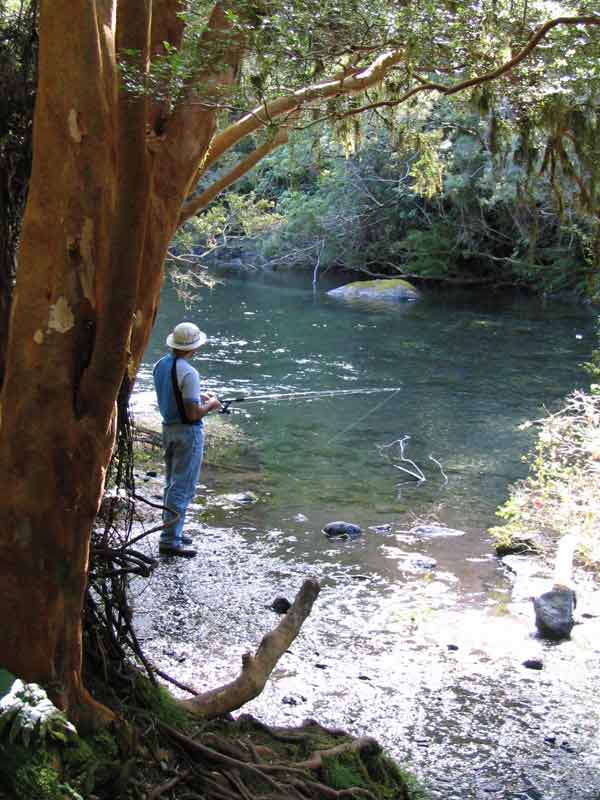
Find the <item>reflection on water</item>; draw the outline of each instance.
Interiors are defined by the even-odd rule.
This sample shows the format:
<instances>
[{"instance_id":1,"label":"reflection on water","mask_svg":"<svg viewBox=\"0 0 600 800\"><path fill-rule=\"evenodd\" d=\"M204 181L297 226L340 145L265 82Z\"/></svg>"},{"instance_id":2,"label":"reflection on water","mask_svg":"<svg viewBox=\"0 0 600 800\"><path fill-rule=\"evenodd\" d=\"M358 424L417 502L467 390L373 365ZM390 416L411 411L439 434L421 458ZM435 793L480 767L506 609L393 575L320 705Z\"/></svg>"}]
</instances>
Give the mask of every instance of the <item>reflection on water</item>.
<instances>
[{"instance_id":1,"label":"reflection on water","mask_svg":"<svg viewBox=\"0 0 600 800\"><path fill-rule=\"evenodd\" d=\"M358 388L401 390L382 393L247 404L217 425L231 425L243 435L252 455L244 471L208 470L206 495L221 516L198 534L199 558L183 564L162 563L137 603L140 630L158 663L184 681L209 687L228 680L238 669L239 659L277 621L269 606L275 595L293 595L306 575L319 577L324 591L299 640L282 660L272 682L249 710L268 721L297 722L308 716L376 736L398 759L409 759L437 798L591 798L599 795L596 693L600 684L594 649L599 627L594 619L577 628L572 643L550 648L531 638L532 617L527 598L511 599L510 581L493 556L486 531L509 483L525 473L520 458L531 438L517 426L585 381L577 363L587 360L593 345L593 320L585 311L557 305L545 307L524 300L438 295L414 304L373 309L313 296L309 288L230 281L202 294L196 307L186 312L171 293L166 292L134 401L139 415L153 408L149 366L162 354L167 331L184 317L198 323L210 336L194 362L208 386L223 397ZM382 446L409 435L404 454L426 475L419 484L396 466L409 464L385 457ZM320 529L334 518L360 523L365 534L357 540L329 541ZM465 533L439 537L420 532L416 523L425 518ZM522 667L523 659L541 655L545 670L535 673ZM255 491L257 503L236 504L236 494Z\"/></svg>"}]
</instances>

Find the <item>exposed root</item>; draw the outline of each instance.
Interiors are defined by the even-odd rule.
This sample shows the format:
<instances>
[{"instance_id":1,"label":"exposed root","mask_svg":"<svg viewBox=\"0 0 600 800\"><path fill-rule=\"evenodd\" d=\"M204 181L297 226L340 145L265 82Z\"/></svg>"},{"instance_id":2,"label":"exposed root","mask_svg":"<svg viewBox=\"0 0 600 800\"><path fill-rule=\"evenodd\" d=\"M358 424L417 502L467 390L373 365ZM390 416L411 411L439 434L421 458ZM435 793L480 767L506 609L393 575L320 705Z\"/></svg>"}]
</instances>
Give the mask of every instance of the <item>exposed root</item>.
<instances>
[{"instance_id":1,"label":"exposed root","mask_svg":"<svg viewBox=\"0 0 600 800\"><path fill-rule=\"evenodd\" d=\"M367 752L372 753L379 753L381 749L377 741L370 737L362 737L355 740L337 746L327 750L317 751L307 760L298 764L297 767L315 770L322 768L324 758L340 755L343 753L353 753L362 754Z\"/></svg>"},{"instance_id":2,"label":"exposed root","mask_svg":"<svg viewBox=\"0 0 600 800\"><path fill-rule=\"evenodd\" d=\"M174 788L174 787L189 776L189 771L178 775L158 786L157 786L147 794L146 800L156 800Z\"/></svg>"}]
</instances>

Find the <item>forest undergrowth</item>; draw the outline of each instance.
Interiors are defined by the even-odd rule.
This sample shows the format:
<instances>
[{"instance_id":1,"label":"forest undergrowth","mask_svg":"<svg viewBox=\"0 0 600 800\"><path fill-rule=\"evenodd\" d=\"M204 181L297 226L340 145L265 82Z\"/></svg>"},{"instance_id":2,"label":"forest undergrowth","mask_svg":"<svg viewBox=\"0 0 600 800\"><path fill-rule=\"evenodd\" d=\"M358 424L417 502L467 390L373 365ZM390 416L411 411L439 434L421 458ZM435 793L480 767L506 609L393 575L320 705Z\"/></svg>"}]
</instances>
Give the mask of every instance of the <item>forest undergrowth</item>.
<instances>
[{"instance_id":1,"label":"forest undergrowth","mask_svg":"<svg viewBox=\"0 0 600 800\"><path fill-rule=\"evenodd\" d=\"M564 402L561 408L539 420L524 423L525 427L535 426L539 428L534 449L526 459L530 469L527 477L512 486L509 498L497 512L504 524L490 529L500 547L508 547L516 542L529 543L549 558L554 554L558 540L569 533L575 535L577 543L575 555L577 562L600 573L600 498L598 492L600 477L600 393L579 390L572 393Z\"/></svg>"}]
</instances>

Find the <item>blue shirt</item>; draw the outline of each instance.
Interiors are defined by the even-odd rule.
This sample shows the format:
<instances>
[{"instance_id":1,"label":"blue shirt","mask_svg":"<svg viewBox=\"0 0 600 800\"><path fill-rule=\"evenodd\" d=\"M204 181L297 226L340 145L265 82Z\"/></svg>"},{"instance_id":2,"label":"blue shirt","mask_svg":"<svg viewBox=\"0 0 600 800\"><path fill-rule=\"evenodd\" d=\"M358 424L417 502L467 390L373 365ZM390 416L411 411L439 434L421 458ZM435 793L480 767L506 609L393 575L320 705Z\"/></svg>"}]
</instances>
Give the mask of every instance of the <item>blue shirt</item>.
<instances>
[{"instance_id":1,"label":"blue shirt","mask_svg":"<svg viewBox=\"0 0 600 800\"><path fill-rule=\"evenodd\" d=\"M153 371L154 383L160 411L164 424L182 424L172 383L171 373L175 357L173 353L168 353L155 364ZM177 361L177 382L184 401L190 401L201 404L199 374L185 358L179 357ZM188 424L195 425L202 425L202 420L198 420Z\"/></svg>"}]
</instances>

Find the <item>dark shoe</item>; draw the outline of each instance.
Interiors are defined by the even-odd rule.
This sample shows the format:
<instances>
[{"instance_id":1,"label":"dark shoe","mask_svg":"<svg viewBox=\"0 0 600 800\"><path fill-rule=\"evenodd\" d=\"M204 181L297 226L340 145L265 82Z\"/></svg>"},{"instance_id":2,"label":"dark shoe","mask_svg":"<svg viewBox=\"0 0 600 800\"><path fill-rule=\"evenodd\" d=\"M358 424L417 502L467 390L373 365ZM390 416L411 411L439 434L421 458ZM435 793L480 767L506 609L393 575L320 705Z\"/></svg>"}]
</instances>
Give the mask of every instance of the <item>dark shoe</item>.
<instances>
[{"instance_id":1,"label":"dark shoe","mask_svg":"<svg viewBox=\"0 0 600 800\"><path fill-rule=\"evenodd\" d=\"M186 546L182 543L176 542L165 542L159 544L159 553L162 555L178 556L182 557L191 558L195 557L197 553L195 549Z\"/></svg>"},{"instance_id":2,"label":"dark shoe","mask_svg":"<svg viewBox=\"0 0 600 800\"><path fill-rule=\"evenodd\" d=\"M184 545L188 545L193 544L193 538L186 534L182 534L180 540ZM174 541L172 538L163 536L161 534L160 540L160 544L170 544Z\"/></svg>"}]
</instances>

